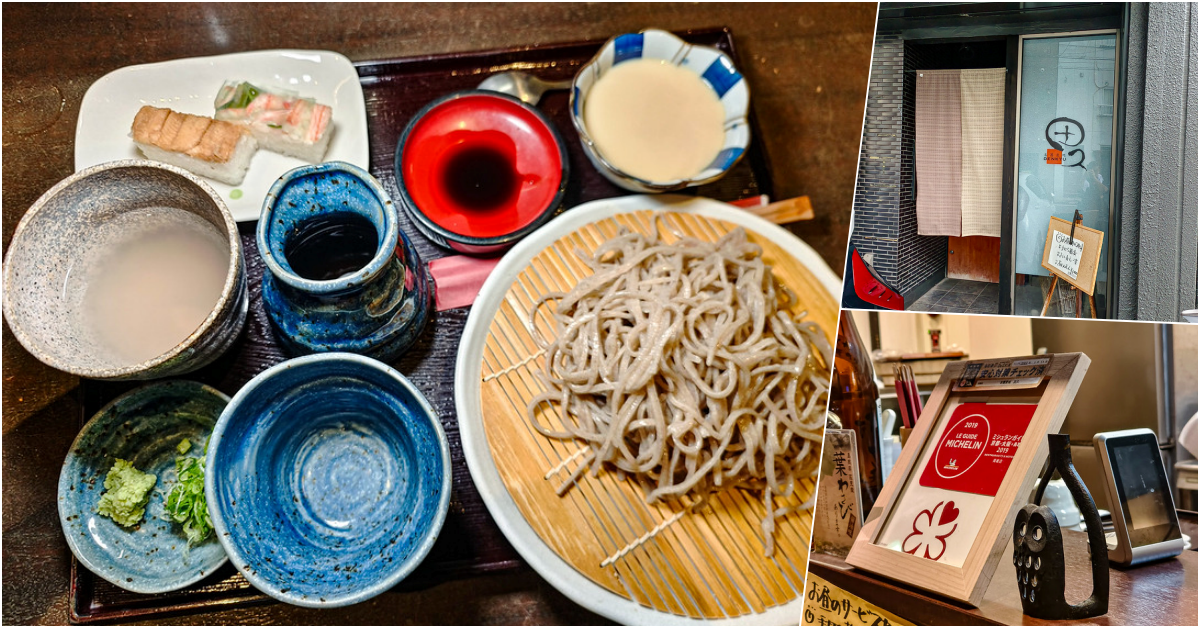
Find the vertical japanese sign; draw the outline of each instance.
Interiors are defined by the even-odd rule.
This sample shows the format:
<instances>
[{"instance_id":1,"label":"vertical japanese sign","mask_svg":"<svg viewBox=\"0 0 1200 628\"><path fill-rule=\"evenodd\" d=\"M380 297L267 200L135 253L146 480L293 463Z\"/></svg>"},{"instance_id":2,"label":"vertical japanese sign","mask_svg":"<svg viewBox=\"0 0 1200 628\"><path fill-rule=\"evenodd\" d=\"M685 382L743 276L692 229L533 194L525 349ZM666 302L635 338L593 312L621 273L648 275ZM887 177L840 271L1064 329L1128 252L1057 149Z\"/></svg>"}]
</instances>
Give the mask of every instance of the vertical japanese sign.
<instances>
[{"instance_id":1,"label":"vertical japanese sign","mask_svg":"<svg viewBox=\"0 0 1200 628\"><path fill-rule=\"evenodd\" d=\"M813 551L844 557L847 555L862 524L862 514L857 469L856 439L854 430L826 429L823 448L816 508L814 519Z\"/></svg>"}]
</instances>

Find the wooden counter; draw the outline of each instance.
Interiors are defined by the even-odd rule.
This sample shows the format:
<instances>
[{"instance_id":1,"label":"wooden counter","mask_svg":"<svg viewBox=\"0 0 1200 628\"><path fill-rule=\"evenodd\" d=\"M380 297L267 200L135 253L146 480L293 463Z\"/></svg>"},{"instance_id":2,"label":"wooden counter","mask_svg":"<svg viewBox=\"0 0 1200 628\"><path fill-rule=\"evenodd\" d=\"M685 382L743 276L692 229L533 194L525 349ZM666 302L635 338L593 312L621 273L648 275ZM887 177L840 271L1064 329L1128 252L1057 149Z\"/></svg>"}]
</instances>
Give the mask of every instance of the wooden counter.
<instances>
[{"instance_id":1,"label":"wooden counter","mask_svg":"<svg viewBox=\"0 0 1200 628\"><path fill-rule=\"evenodd\" d=\"M1197 551L1184 551L1178 558L1127 569L1110 568L1110 587L1109 610L1106 615L1072 622L1043 620L1024 615L1017 588L1011 542L1002 555L1000 563L980 607L976 609L955 601L928 594L906 584L879 577L850 566L839 558L823 554L812 554L809 571L879 607L917 624L938 625L1195 625L1197 621ZM1063 535L1066 552L1068 603L1079 604L1091 593L1091 568L1087 553L1087 537L1085 533L1065 531Z\"/></svg>"}]
</instances>

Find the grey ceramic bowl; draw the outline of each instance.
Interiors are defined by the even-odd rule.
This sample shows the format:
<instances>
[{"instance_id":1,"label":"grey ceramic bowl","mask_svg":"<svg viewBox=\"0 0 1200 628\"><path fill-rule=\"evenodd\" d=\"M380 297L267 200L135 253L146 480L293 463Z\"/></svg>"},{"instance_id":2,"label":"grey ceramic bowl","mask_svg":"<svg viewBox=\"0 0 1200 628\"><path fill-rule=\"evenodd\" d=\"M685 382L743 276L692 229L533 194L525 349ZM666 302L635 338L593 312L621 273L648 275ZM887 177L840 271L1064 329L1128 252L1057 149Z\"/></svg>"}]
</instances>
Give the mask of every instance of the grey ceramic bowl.
<instances>
[{"instance_id":1,"label":"grey ceramic bowl","mask_svg":"<svg viewBox=\"0 0 1200 628\"><path fill-rule=\"evenodd\" d=\"M73 174L54 186L32 205L17 226L7 254L4 272L4 314L17 340L36 358L59 370L94 379L150 379L187 373L213 361L235 341L244 326L248 305L245 265L236 223L222 200L209 186L188 172L172 166L139 160L122 160L94 166ZM134 215L131 211L164 206L182 209L202 218L228 243L228 270L220 296L198 328L169 351L139 363L130 363L101 342L91 328L83 306L85 291L102 256L128 237Z\"/></svg>"}]
</instances>

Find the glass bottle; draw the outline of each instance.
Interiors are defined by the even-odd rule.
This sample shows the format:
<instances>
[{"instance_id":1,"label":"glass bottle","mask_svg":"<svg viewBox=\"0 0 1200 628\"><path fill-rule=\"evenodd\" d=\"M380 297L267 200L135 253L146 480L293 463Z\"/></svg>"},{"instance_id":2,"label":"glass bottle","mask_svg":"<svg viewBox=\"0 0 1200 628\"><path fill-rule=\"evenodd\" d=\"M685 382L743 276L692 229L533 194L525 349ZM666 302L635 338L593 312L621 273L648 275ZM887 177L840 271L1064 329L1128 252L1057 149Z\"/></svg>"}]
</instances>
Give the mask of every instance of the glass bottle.
<instances>
[{"instance_id":1,"label":"glass bottle","mask_svg":"<svg viewBox=\"0 0 1200 628\"><path fill-rule=\"evenodd\" d=\"M875 382L874 369L869 353L865 348L850 313L844 310L840 314L832 375L829 410L839 416L845 429L855 430L857 439L858 471L864 517L870 511L883 486L880 452L880 441L881 407L879 390Z\"/></svg>"}]
</instances>

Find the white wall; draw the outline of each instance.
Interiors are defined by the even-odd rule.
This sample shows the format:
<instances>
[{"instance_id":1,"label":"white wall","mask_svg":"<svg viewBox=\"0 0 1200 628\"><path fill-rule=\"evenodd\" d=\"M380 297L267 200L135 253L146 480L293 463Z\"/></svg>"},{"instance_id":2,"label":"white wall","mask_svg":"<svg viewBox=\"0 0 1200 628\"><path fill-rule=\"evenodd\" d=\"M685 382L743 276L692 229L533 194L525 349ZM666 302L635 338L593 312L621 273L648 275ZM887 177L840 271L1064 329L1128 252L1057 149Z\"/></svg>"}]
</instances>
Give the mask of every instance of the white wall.
<instances>
[{"instance_id":1,"label":"white wall","mask_svg":"<svg viewBox=\"0 0 1200 628\"><path fill-rule=\"evenodd\" d=\"M982 359L1028 355L1033 353L1030 319L1021 317L950 315L933 316L921 313L893 312L879 312L882 349L902 354L931 352L931 340L927 330L936 328L941 330L941 351L962 350L972 359ZM865 344L870 350L869 313L864 311L853 311L852 316Z\"/></svg>"},{"instance_id":2,"label":"white wall","mask_svg":"<svg viewBox=\"0 0 1200 628\"><path fill-rule=\"evenodd\" d=\"M1034 353L1030 319L1021 317L989 316L987 317L972 317L969 342L971 359L983 359L1028 355Z\"/></svg>"}]
</instances>

